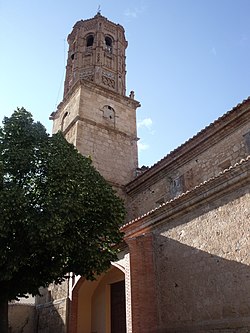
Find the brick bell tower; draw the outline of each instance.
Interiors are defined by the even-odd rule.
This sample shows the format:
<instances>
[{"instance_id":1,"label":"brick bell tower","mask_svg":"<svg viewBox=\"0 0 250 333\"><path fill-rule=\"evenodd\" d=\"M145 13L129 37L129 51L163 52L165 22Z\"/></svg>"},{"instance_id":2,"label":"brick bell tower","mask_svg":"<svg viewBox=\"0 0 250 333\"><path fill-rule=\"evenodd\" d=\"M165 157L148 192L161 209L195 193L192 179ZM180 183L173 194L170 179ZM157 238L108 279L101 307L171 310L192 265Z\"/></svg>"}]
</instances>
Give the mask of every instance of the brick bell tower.
<instances>
[{"instance_id":1,"label":"brick bell tower","mask_svg":"<svg viewBox=\"0 0 250 333\"><path fill-rule=\"evenodd\" d=\"M69 142L73 143L84 156L91 156L94 165L107 181L119 191L123 186L134 178L138 165L136 119L136 110L141 104L134 99L133 91L128 98L126 94L126 75L125 52L127 44L123 27L110 21L98 12L92 19L78 21L68 37L69 47L63 100L59 105L57 111L52 113L51 118L53 122L53 133L61 130Z\"/></svg>"}]
</instances>

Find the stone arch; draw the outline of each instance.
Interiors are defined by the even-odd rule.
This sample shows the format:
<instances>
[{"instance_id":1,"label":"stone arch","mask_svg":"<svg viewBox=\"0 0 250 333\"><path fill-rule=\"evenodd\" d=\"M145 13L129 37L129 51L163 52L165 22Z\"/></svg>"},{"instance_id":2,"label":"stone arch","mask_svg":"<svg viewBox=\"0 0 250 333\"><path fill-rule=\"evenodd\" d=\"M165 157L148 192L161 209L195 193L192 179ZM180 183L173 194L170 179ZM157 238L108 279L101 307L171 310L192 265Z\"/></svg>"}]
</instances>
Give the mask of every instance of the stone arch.
<instances>
[{"instance_id":1,"label":"stone arch","mask_svg":"<svg viewBox=\"0 0 250 333\"><path fill-rule=\"evenodd\" d=\"M63 132L65 128L65 119L68 115L68 112L65 112L62 118L61 125L61 131Z\"/></svg>"},{"instance_id":2,"label":"stone arch","mask_svg":"<svg viewBox=\"0 0 250 333\"><path fill-rule=\"evenodd\" d=\"M105 38L105 44L106 50L108 53L112 53L113 49L114 40L113 39L110 35L106 35Z\"/></svg>"},{"instance_id":3,"label":"stone arch","mask_svg":"<svg viewBox=\"0 0 250 333\"><path fill-rule=\"evenodd\" d=\"M76 283L72 291L72 298L70 306L69 327L69 333L88 333L93 331L104 332L110 332L111 322L111 310L110 289L112 284L123 281L125 285L125 268L118 263L112 263L112 264L109 270L101 275L94 281L88 281L82 277Z\"/></svg>"},{"instance_id":4,"label":"stone arch","mask_svg":"<svg viewBox=\"0 0 250 333\"><path fill-rule=\"evenodd\" d=\"M90 35L89 33L86 37L86 47L92 47L94 43L94 35L92 32Z\"/></svg>"}]
</instances>

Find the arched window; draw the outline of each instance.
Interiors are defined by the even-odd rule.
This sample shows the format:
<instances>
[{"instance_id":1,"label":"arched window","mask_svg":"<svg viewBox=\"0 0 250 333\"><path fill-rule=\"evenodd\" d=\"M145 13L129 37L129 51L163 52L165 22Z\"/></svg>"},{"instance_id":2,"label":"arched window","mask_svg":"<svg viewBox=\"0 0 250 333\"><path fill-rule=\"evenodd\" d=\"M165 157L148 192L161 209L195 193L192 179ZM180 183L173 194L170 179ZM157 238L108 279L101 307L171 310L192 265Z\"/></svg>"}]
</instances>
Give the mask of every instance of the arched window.
<instances>
[{"instance_id":1,"label":"arched window","mask_svg":"<svg viewBox=\"0 0 250 333\"><path fill-rule=\"evenodd\" d=\"M68 115L68 111L67 113L66 111L62 118L61 126L61 130L62 132L65 128L64 129L65 125L65 119Z\"/></svg>"},{"instance_id":2,"label":"arched window","mask_svg":"<svg viewBox=\"0 0 250 333\"><path fill-rule=\"evenodd\" d=\"M107 36L108 37L105 37L106 50L110 53L112 53L112 39L111 38Z\"/></svg>"},{"instance_id":3,"label":"arched window","mask_svg":"<svg viewBox=\"0 0 250 333\"><path fill-rule=\"evenodd\" d=\"M89 35L86 40L86 46L88 47L93 46L94 40L94 36L93 35Z\"/></svg>"}]
</instances>

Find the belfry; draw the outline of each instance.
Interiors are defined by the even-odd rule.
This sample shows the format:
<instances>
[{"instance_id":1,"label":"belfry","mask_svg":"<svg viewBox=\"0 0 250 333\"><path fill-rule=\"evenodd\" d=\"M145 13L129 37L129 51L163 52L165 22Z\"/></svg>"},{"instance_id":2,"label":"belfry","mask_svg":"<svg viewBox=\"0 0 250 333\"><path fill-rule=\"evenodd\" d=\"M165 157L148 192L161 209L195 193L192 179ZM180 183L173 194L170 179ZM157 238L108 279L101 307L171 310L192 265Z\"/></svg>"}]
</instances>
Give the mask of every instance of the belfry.
<instances>
[{"instance_id":1,"label":"belfry","mask_svg":"<svg viewBox=\"0 0 250 333\"><path fill-rule=\"evenodd\" d=\"M77 21L68 37L69 48L64 89L64 97L56 112L52 114L53 124L53 132L62 130L67 140L74 144L83 155L91 157L94 165L110 184L121 193L121 188L135 177L136 170L138 166L137 149L136 110L140 105L134 98L133 91L128 98L126 92L126 75L125 52L127 45L123 27L108 20L98 12L92 19Z\"/></svg>"}]
</instances>

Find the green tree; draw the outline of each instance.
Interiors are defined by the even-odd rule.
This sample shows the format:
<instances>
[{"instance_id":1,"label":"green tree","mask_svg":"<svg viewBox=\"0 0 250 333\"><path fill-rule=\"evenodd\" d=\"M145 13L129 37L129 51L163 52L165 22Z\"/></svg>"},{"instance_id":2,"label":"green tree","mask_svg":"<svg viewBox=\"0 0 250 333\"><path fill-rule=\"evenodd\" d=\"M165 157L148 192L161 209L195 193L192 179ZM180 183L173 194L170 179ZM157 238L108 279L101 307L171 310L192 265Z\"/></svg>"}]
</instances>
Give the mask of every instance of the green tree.
<instances>
[{"instance_id":1,"label":"green tree","mask_svg":"<svg viewBox=\"0 0 250 333\"><path fill-rule=\"evenodd\" d=\"M74 147L66 141L61 133L49 136L41 123L34 122L32 115L23 108L14 112L10 118L5 117L0 132L0 333L7 333L8 317L8 301L17 299L28 293L36 295L40 286L47 287L51 282L60 283L65 279L66 273L71 272L84 276L88 279L93 279L95 274L99 274L107 269L111 261L116 259L117 249L114 245L119 243L123 237L118 228L124 221L124 207L122 202L116 195L113 190L91 164L91 160L81 155Z\"/></svg>"}]
</instances>

